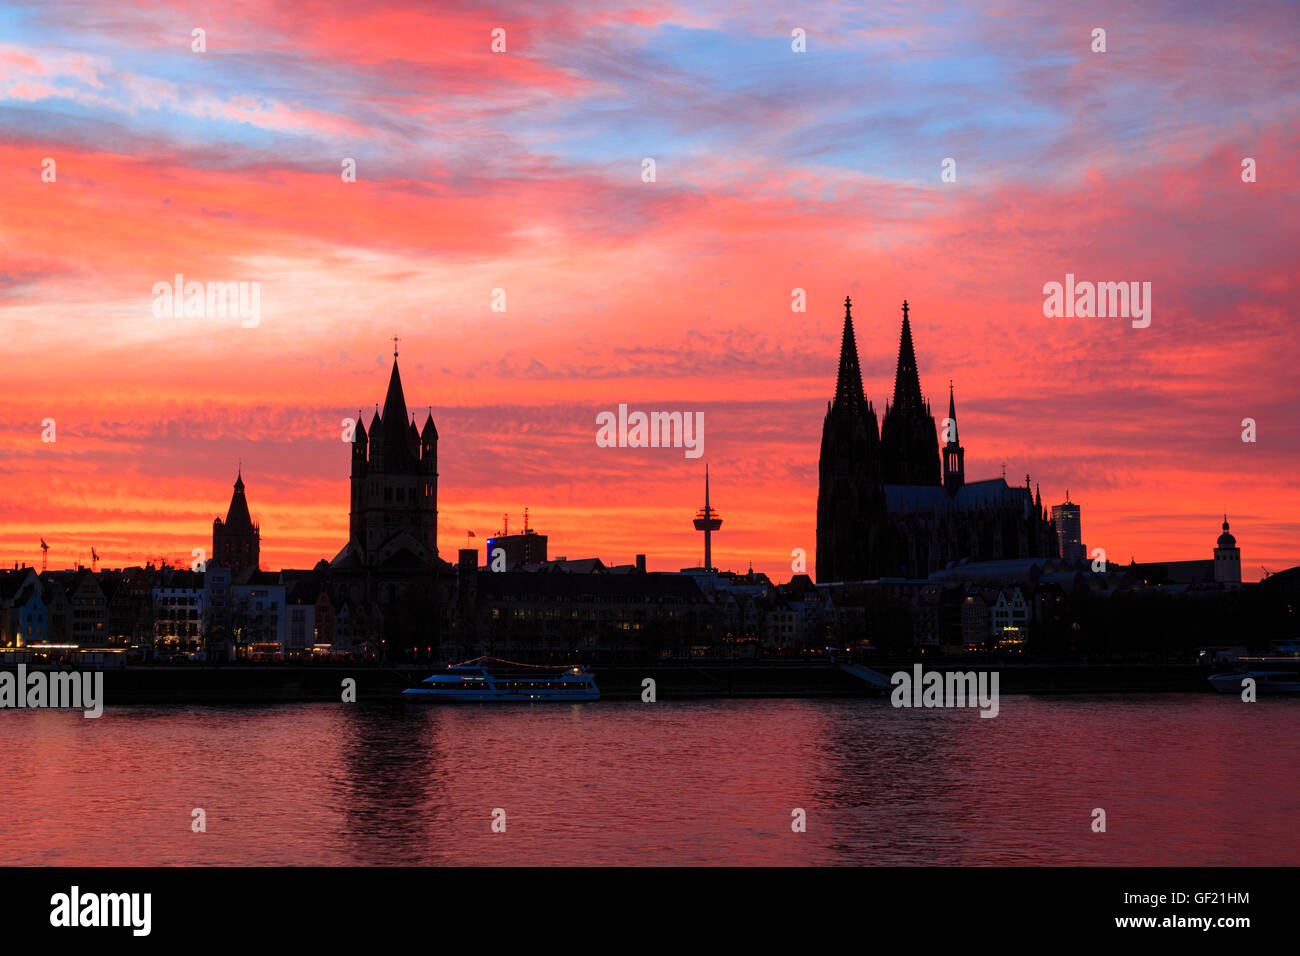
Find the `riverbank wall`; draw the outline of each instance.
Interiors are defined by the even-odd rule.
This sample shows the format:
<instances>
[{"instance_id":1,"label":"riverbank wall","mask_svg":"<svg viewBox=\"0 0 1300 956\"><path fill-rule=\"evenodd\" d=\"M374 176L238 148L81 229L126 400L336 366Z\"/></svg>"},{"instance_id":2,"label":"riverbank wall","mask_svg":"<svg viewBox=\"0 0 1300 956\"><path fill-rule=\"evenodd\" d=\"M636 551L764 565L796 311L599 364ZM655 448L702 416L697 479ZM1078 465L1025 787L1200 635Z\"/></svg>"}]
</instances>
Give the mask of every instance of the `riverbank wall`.
<instances>
[{"instance_id":1,"label":"riverbank wall","mask_svg":"<svg viewBox=\"0 0 1300 956\"><path fill-rule=\"evenodd\" d=\"M268 703L342 700L345 679L355 680L357 701L401 700L402 689L416 686L431 672L428 666L258 664L211 666L147 666L112 669L103 674L106 704ZM604 700L640 700L647 689L646 680L654 680L655 699L877 697L881 690L831 662L682 661L640 665L597 666L592 669ZM997 671L1000 693L1077 694L1176 692L1211 693L1207 667L1182 664L1041 664L935 660L923 662L926 670ZM877 660L864 665L887 677L897 671L912 672L915 660Z\"/></svg>"}]
</instances>

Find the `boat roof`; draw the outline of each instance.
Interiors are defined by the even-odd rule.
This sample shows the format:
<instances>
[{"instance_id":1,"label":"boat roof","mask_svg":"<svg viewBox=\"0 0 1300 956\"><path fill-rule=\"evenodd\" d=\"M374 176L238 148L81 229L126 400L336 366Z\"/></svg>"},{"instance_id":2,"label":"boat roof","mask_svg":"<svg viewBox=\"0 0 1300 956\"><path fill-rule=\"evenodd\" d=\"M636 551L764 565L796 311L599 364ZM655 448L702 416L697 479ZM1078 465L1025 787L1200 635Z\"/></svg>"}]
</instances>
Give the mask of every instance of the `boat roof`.
<instances>
[{"instance_id":1,"label":"boat roof","mask_svg":"<svg viewBox=\"0 0 1300 956\"><path fill-rule=\"evenodd\" d=\"M511 667L546 670L568 669L579 665L572 663L564 663L540 665L527 664L489 656L482 656L462 662L448 665L451 668L468 667L472 666L487 667L496 665Z\"/></svg>"}]
</instances>

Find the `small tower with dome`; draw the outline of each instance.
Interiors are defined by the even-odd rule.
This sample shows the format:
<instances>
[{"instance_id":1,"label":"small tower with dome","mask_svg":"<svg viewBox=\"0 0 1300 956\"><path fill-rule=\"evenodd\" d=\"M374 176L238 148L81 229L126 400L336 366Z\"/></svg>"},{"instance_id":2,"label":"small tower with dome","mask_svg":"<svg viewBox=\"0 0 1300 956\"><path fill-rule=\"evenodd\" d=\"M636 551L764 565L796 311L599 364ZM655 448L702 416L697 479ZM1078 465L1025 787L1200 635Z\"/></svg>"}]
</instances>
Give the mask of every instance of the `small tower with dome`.
<instances>
[{"instance_id":1,"label":"small tower with dome","mask_svg":"<svg viewBox=\"0 0 1300 956\"><path fill-rule=\"evenodd\" d=\"M1229 530L1229 523L1225 513L1221 532L1214 550L1214 567L1215 581L1222 584L1239 586L1241 582L1241 564L1240 551L1236 544L1236 540Z\"/></svg>"}]
</instances>

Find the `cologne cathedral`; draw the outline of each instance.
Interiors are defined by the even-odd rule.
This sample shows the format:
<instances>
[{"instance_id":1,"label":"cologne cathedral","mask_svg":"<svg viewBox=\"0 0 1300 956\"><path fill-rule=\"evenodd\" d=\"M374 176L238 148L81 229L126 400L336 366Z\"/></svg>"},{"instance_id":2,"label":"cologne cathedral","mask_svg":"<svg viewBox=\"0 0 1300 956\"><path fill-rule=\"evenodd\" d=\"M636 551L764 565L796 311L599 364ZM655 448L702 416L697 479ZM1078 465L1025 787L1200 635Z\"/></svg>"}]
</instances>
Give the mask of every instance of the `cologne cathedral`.
<instances>
[{"instance_id":1,"label":"cologne cathedral","mask_svg":"<svg viewBox=\"0 0 1300 956\"><path fill-rule=\"evenodd\" d=\"M950 384L948 415L944 422L942 451L930 405L921 390L906 301L902 305L903 319L892 403L887 401L882 422L864 393L849 301L847 297L837 385L824 421L819 468L816 574L819 583L876 579L890 577L923 578L955 561L1056 557L1058 549L1056 532L1027 476L1025 487L1009 486L1004 478L966 482L963 447L959 444L954 395Z\"/></svg>"}]
</instances>

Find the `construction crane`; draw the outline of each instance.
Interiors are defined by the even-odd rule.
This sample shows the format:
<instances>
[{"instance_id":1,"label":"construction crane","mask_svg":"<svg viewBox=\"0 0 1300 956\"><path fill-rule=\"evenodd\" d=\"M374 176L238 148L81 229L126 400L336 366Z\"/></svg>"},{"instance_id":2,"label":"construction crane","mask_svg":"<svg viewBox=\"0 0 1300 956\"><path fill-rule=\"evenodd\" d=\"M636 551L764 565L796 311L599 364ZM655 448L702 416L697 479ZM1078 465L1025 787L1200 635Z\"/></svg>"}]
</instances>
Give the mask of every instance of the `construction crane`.
<instances>
[{"instance_id":1,"label":"construction crane","mask_svg":"<svg viewBox=\"0 0 1300 956\"><path fill-rule=\"evenodd\" d=\"M40 543L42 551L42 573L47 572L47 558L49 547L42 537Z\"/></svg>"}]
</instances>

